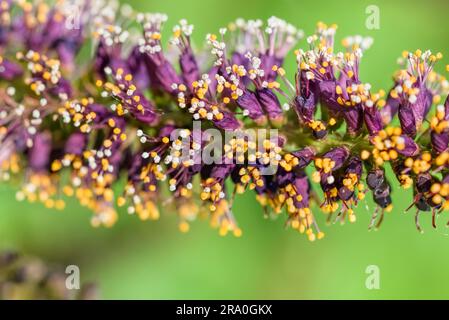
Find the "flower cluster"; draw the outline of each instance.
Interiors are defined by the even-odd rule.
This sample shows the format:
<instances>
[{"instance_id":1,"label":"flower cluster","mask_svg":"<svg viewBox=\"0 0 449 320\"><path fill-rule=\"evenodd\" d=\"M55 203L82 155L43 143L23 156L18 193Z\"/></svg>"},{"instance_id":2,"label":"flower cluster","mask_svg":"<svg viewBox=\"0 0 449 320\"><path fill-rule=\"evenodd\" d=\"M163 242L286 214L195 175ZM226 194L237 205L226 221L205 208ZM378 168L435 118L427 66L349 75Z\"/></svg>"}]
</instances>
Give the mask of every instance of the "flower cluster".
<instances>
[{"instance_id":1,"label":"flower cluster","mask_svg":"<svg viewBox=\"0 0 449 320\"><path fill-rule=\"evenodd\" d=\"M94 212L91 222L94 226L113 226L122 208L143 220L159 218L161 209L176 208L180 231L186 232L197 217L206 217L221 235L242 234L232 210L235 196L253 189L266 215L286 214L286 224L314 241L325 236L318 226L315 207L320 207L329 221L356 221L355 206L369 194L377 205L369 227L378 227L392 207L392 184L386 176L396 176L400 187L414 189L410 207L416 207L415 222L420 231L419 214L430 210L435 227L436 215L449 206L449 82L434 70L434 65L443 56L426 51L403 52L390 92L375 91L361 79L360 66L364 51L372 45L372 38L357 36L343 38L341 52L335 49L336 25L317 24L316 32L305 39L304 48L292 51L304 37L302 30L274 16L267 21L238 19L214 34L207 34L203 51L194 49L192 41L193 26L183 19L168 32L163 32L168 16L158 13L139 13L108 0L44 1L0 0L0 178L21 182L16 199L42 203L48 208L64 209L66 197L74 197ZM297 69L289 76L282 66L289 52L296 57ZM209 133L210 129L235 135L218 146ZM251 128L259 144L243 133ZM208 149L214 161L204 161L202 155ZM264 136L260 132L274 130L280 134ZM168 35L170 39L166 43L161 40ZM391 167L394 175L385 174ZM95 48L89 58L89 48Z\"/></svg>"}]
</instances>

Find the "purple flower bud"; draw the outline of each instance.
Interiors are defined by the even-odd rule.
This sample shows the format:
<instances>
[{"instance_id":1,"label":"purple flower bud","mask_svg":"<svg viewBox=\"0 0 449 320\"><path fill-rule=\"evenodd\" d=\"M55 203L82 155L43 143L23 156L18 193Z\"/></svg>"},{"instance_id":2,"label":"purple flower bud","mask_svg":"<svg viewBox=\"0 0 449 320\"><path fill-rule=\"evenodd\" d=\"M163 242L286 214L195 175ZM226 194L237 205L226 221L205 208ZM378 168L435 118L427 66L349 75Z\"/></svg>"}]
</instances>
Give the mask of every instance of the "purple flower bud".
<instances>
[{"instance_id":1,"label":"purple flower bud","mask_svg":"<svg viewBox=\"0 0 449 320\"><path fill-rule=\"evenodd\" d=\"M221 192L225 192L225 182L228 177L235 179L234 182L236 182L240 180L238 173L238 167L234 164L227 164L221 163L223 164L211 165L203 166L200 171L201 178L203 182L203 187L208 187L214 190L214 186L218 183L221 187Z\"/></svg>"},{"instance_id":2,"label":"purple flower bud","mask_svg":"<svg viewBox=\"0 0 449 320\"><path fill-rule=\"evenodd\" d=\"M222 68L218 66L214 66L210 68L207 73L210 80L209 87L209 93L210 91L212 95L216 95L217 91L216 91L218 83L219 82L215 79L215 75L221 75L223 74L221 71Z\"/></svg>"},{"instance_id":3,"label":"purple flower bud","mask_svg":"<svg viewBox=\"0 0 449 320\"><path fill-rule=\"evenodd\" d=\"M305 167L312 161L315 156L316 155L314 150L313 149L309 147L305 147L305 148L291 153L293 155L298 158L299 161L297 166L295 167L298 168L303 168Z\"/></svg>"},{"instance_id":4,"label":"purple flower bud","mask_svg":"<svg viewBox=\"0 0 449 320\"><path fill-rule=\"evenodd\" d=\"M291 172L287 172L284 170L279 170L277 174L276 175L276 184L280 187L284 187L292 182L295 177L295 176L294 172L290 171Z\"/></svg>"},{"instance_id":5,"label":"purple flower bud","mask_svg":"<svg viewBox=\"0 0 449 320\"><path fill-rule=\"evenodd\" d=\"M82 133L74 133L67 139L64 150L65 154L81 155L85 149L87 142L87 135Z\"/></svg>"},{"instance_id":6,"label":"purple flower bud","mask_svg":"<svg viewBox=\"0 0 449 320\"><path fill-rule=\"evenodd\" d=\"M185 84L190 88L193 82L198 80L199 78L200 80L200 73L197 62L192 52L190 47L188 47L180 56L180 60L179 60L182 73L182 77L184 81Z\"/></svg>"},{"instance_id":7,"label":"purple flower bud","mask_svg":"<svg viewBox=\"0 0 449 320\"><path fill-rule=\"evenodd\" d=\"M227 111L221 111L223 118L219 120L214 120L214 124L219 128L225 130L235 130L241 127L241 124L232 112L225 110Z\"/></svg>"},{"instance_id":8,"label":"purple flower bud","mask_svg":"<svg viewBox=\"0 0 449 320\"><path fill-rule=\"evenodd\" d=\"M316 106L318 101L317 97L313 92L309 92L311 93L306 97L304 97L301 95L295 97L294 102L298 115L302 118L303 121L308 122L314 119L314 115L316 110Z\"/></svg>"},{"instance_id":9,"label":"purple flower bud","mask_svg":"<svg viewBox=\"0 0 449 320\"><path fill-rule=\"evenodd\" d=\"M299 95L294 98L294 104L296 112L299 118L305 123L313 130L313 134L316 139L323 139L327 135L327 131L326 127L322 121L315 121L314 119L316 107L318 101L317 96L313 91L307 91L309 92ZM307 92L305 89L304 92Z\"/></svg>"},{"instance_id":10,"label":"purple flower bud","mask_svg":"<svg viewBox=\"0 0 449 320\"><path fill-rule=\"evenodd\" d=\"M361 176L363 171L363 167L361 159L358 157L351 157L348 161L348 163L345 169L345 173L350 174L355 174L359 179Z\"/></svg>"},{"instance_id":11,"label":"purple flower bud","mask_svg":"<svg viewBox=\"0 0 449 320\"><path fill-rule=\"evenodd\" d=\"M280 66L283 64L283 59L275 56L273 55L263 54L260 56L261 62L261 69L263 69L264 70L265 80L269 82L275 81L277 77L277 72L273 71L272 67L275 65Z\"/></svg>"},{"instance_id":12,"label":"purple flower bud","mask_svg":"<svg viewBox=\"0 0 449 320\"><path fill-rule=\"evenodd\" d=\"M150 87L150 79L146 63L145 55L141 53L138 46L135 46L131 52L127 60L128 62L128 67L130 72L133 76L133 80L137 87L138 88L145 89Z\"/></svg>"},{"instance_id":13,"label":"purple flower bud","mask_svg":"<svg viewBox=\"0 0 449 320\"><path fill-rule=\"evenodd\" d=\"M379 169L374 169L367 173L366 180L368 186L371 190L375 190L376 189L384 182L385 178L385 174L383 170Z\"/></svg>"},{"instance_id":14,"label":"purple flower bud","mask_svg":"<svg viewBox=\"0 0 449 320\"><path fill-rule=\"evenodd\" d=\"M96 116L92 121L96 124L102 124L106 122L109 118L111 116L111 112L104 106L100 104L95 104L95 103L87 106L87 112L94 112Z\"/></svg>"},{"instance_id":15,"label":"purple flower bud","mask_svg":"<svg viewBox=\"0 0 449 320\"><path fill-rule=\"evenodd\" d=\"M347 201L353 197L354 195L354 190L350 190L348 187L344 186L339 186L338 189L338 196L341 200L346 201Z\"/></svg>"},{"instance_id":16,"label":"purple flower bud","mask_svg":"<svg viewBox=\"0 0 449 320\"><path fill-rule=\"evenodd\" d=\"M431 142L433 150L438 154L443 153L441 152L447 151L449 143L449 135L447 132L443 133L436 133L435 131L431 131Z\"/></svg>"},{"instance_id":17,"label":"purple flower bud","mask_svg":"<svg viewBox=\"0 0 449 320\"><path fill-rule=\"evenodd\" d=\"M236 165L234 164L217 164L219 165L214 165L210 173L210 178L219 179L220 181L224 181L232 172L234 169Z\"/></svg>"},{"instance_id":18,"label":"purple flower bud","mask_svg":"<svg viewBox=\"0 0 449 320\"><path fill-rule=\"evenodd\" d=\"M259 102L256 95L253 91L249 90L244 90L243 95L240 96L236 101L240 108L241 108L247 112L249 117L253 120L259 123L264 123L266 119L265 115L264 115L262 107Z\"/></svg>"},{"instance_id":19,"label":"purple flower bud","mask_svg":"<svg viewBox=\"0 0 449 320\"><path fill-rule=\"evenodd\" d=\"M347 125L347 130L349 134L353 135L358 133L362 128L364 119L363 110L362 106L360 104L347 106L339 104L338 96L336 90L338 84L341 88L346 88L345 77L341 77L338 82L336 81L323 81L319 83L319 87L320 97L322 101L330 110L330 111L343 116ZM347 90L343 89L341 98L345 101L349 101L350 99L347 95L346 91Z\"/></svg>"},{"instance_id":20,"label":"purple flower bud","mask_svg":"<svg viewBox=\"0 0 449 320\"><path fill-rule=\"evenodd\" d=\"M57 44L56 49L57 52L60 60L62 64L63 65L67 67L71 70L73 70L74 66L75 58L77 53L77 49L73 43L66 41L62 41Z\"/></svg>"},{"instance_id":21,"label":"purple flower bud","mask_svg":"<svg viewBox=\"0 0 449 320\"><path fill-rule=\"evenodd\" d=\"M449 143L449 137L447 133L437 133L433 131L430 134L432 145L433 150L438 154L442 153L442 152L446 151Z\"/></svg>"},{"instance_id":22,"label":"purple flower bud","mask_svg":"<svg viewBox=\"0 0 449 320\"><path fill-rule=\"evenodd\" d=\"M323 172L320 176L320 184L322 191L326 193L328 192L335 187L337 180L335 176L332 172Z\"/></svg>"},{"instance_id":23,"label":"purple flower bud","mask_svg":"<svg viewBox=\"0 0 449 320\"><path fill-rule=\"evenodd\" d=\"M422 123L432 104L432 95L430 91L424 86L422 86L418 94L414 103L407 101L403 104L399 106L399 118L403 131L410 136L414 137L421 126Z\"/></svg>"},{"instance_id":24,"label":"purple flower bud","mask_svg":"<svg viewBox=\"0 0 449 320\"><path fill-rule=\"evenodd\" d=\"M154 104L148 99L136 88L134 84L130 83L126 78L120 75L116 75L115 80L117 81L119 90L111 90L111 94L115 97L120 100L124 107L138 120L144 123L151 124L158 120L158 114L156 113ZM133 91L132 98L130 98L129 91Z\"/></svg>"},{"instance_id":25,"label":"purple flower bud","mask_svg":"<svg viewBox=\"0 0 449 320\"><path fill-rule=\"evenodd\" d=\"M94 60L94 69L96 74L103 79L106 79L105 68L107 67L114 71L120 68L127 70L127 65L121 57L121 51L120 47L116 46L108 47L102 39L98 44Z\"/></svg>"},{"instance_id":26,"label":"purple flower bud","mask_svg":"<svg viewBox=\"0 0 449 320\"><path fill-rule=\"evenodd\" d=\"M21 67L21 66L6 59L0 57L0 78L10 81L19 76L22 75L23 71Z\"/></svg>"},{"instance_id":27,"label":"purple flower bud","mask_svg":"<svg viewBox=\"0 0 449 320\"><path fill-rule=\"evenodd\" d=\"M337 100L336 87L336 82L334 81L323 81L319 83L319 94L320 98L325 105L332 110L336 111L340 111L339 110L341 106L338 104Z\"/></svg>"},{"instance_id":28,"label":"purple flower bud","mask_svg":"<svg viewBox=\"0 0 449 320\"><path fill-rule=\"evenodd\" d=\"M448 96L443 107L438 106L437 111L437 116L432 119L431 124L431 142L433 150L438 154L442 153L448 149L449 139L449 98ZM443 116L441 117L440 113L443 113Z\"/></svg>"},{"instance_id":29,"label":"purple flower bud","mask_svg":"<svg viewBox=\"0 0 449 320\"><path fill-rule=\"evenodd\" d=\"M362 174L363 168L362 162L360 158L356 157L351 157L348 161L348 163L344 171L344 175L339 181L338 194L341 200L347 201L354 196L355 185L359 181ZM344 179L350 179L351 181L354 174L357 178L355 184L347 185L343 184Z\"/></svg>"},{"instance_id":30,"label":"purple flower bud","mask_svg":"<svg viewBox=\"0 0 449 320\"><path fill-rule=\"evenodd\" d=\"M349 134L354 135L358 133L361 129L363 125L364 118L363 109L360 105L355 106L349 107L344 109L343 114L344 117L347 125L347 130Z\"/></svg>"},{"instance_id":31,"label":"purple flower bud","mask_svg":"<svg viewBox=\"0 0 449 320\"><path fill-rule=\"evenodd\" d=\"M391 121L398 111L400 103L400 99L392 97L390 93L389 93L385 106L381 108L380 109L379 111L381 115L383 124L388 125ZM397 83L396 83L391 90L395 89L397 85Z\"/></svg>"},{"instance_id":32,"label":"purple flower bud","mask_svg":"<svg viewBox=\"0 0 449 320\"><path fill-rule=\"evenodd\" d=\"M160 90L173 94L176 92L172 87L173 84L179 84L183 82L181 80L174 68L167 60L163 59L162 61L158 62L152 59L151 60L151 55L147 55L147 63L148 71L150 75L151 85L153 89Z\"/></svg>"},{"instance_id":33,"label":"purple flower bud","mask_svg":"<svg viewBox=\"0 0 449 320\"><path fill-rule=\"evenodd\" d=\"M411 137L407 135L401 135L396 142L397 148L398 153L408 157L417 155L419 151L419 147Z\"/></svg>"},{"instance_id":34,"label":"purple flower bud","mask_svg":"<svg viewBox=\"0 0 449 320\"><path fill-rule=\"evenodd\" d=\"M428 193L433 183L433 179L431 175L427 173L422 173L416 176L416 190L420 193Z\"/></svg>"},{"instance_id":35,"label":"purple flower bud","mask_svg":"<svg viewBox=\"0 0 449 320\"><path fill-rule=\"evenodd\" d=\"M365 124L368 130L370 135L376 135L379 131L383 129L383 125L382 118L381 114L379 110L376 106L372 106L370 107L365 106L364 109L364 116Z\"/></svg>"},{"instance_id":36,"label":"purple flower bud","mask_svg":"<svg viewBox=\"0 0 449 320\"><path fill-rule=\"evenodd\" d=\"M401 127L404 133L411 137L415 136L417 132L416 124L414 114L410 106L402 106L402 104L399 108L398 116L400 121Z\"/></svg>"},{"instance_id":37,"label":"purple flower bud","mask_svg":"<svg viewBox=\"0 0 449 320\"><path fill-rule=\"evenodd\" d=\"M242 65L246 67L250 65L249 60L249 59L245 57L242 53L234 51L232 54L231 60L231 64L234 65Z\"/></svg>"},{"instance_id":38,"label":"purple flower bud","mask_svg":"<svg viewBox=\"0 0 449 320\"><path fill-rule=\"evenodd\" d=\"M128 173L128 181L135 182L135 183L139 181L140 181L140 177L141 171L145 161L144 160L140 153L138 153L131 156L131 160L128 164L127 175Z\"/></svg>"},{"instance_id":39,"label":"purple flower bud","mask_svg":"<svg viewBox=\"0 0 449 320\"><path fill-rule=\"evenodd\" d=\"M433 102L433 92L425 87L424 86L422 90L423 91L419 92L423 94L418 94L418 102L424 105L423 111L424 109L424 111L419 118L420 122L419 123L419 127L425 119L426 116L430 110L431 107Z\"/></svg>"},{"instance_id":40,"label":"purple flower bud","mask_svg":"<svg viewBox=\"0 0 449 320\"><path fill-rule=\"evenodd\" d=\"M158 114L154 111L155 108L153 104L148 100L144 98L142 99L141 97L141 103L144 107L144 111L140 111L138 110L132 111L133 115L135 116L137 120L143 122L141 123L151 124L155 122L158 118Z\"/></svg>"},{"instance_id":41,"label":"purple flower bud","mask_svg":"<svg viewBox=\"0 0 449 320\"><path fill-rule=\"evenodd\" d=\"M269 119L276 122L281 120L283 112L278 98L270 89L264 88L256 90L256 95L258 100L267 114L268 114Z\"/></svg>"},{"instance_id":42,"label":"purple flower bud","mask_svg":"<svg viewBox=\"0 0 449 320\"><path fill-rule=\"evenodd\" d=\"M164 125L159 131L159 135L157 135L161 138L166 137L170 137L172 132L177 128L172 124L166 124L168 125Z\"/></svg>"},{"instance_id":43,"label":"purple flower bud","mask_svg":"<svg viewBox=\"0 0 449 320\"><path fill-rule=\"evenodd\" d=\"M430 91L423 85L420 89L419 93L418 93L416 102L412 104L411 105L415 118L417 128L420 128L421 125L432 104L432 95Z\"/></svg>"},{"instance_id":44,"label":"purple flower bud","mask_svg":"<svg viewBox=\"0 0 449 320\"><path fill-rule=\"evenodd\" d=\"M265 186L259 190L261 190L269 194L276 194L280 188L284 188L289 185L293 185L296 195L300 195L301 200L300 202L296 196L293 197L294 205L297 208L304 208L309 207L309 201L311 188L310 183L308 177L304 171L305 170L301 170L288 172L282 170L275 176L264 176L265 180ZM274 178L274 181L270 181L269 178Z\"/></svg>"},{"instance_id":45,"label":"purple flower bud","mask_svg":"<svg viewBox=\"0 0 449 320\"><path fill-rule=\"evenodd\" d=\"M30 150L29 157L29 166L34 172L44 171L48 169L50 159L51 147L51 137L49 133L45 132L46 133L37 133L33 140L33 145Z\"/></svg>"},{"instance_id":46,"label":"purple flower bud","mask_svg":"<svg viewBox=\"0 0 449 320\"><path fill-rule=\"evenodd\" d=\"M381 208L385 208L389 206L392 202L391 195L391 187L389 183L385 180L386 181L379 186L379 187L374 190L373 191L373 198L377 205L381 207Z\"/></svg>"},{"instance_id":47,"label":"purple flower bud","mask_svg":"<svg viewBox=\"0 0 449 320\"><path fill-rule=\"evenodd\" d=\"M298 208L305 208L309 207L310 189L310 183L306 174L304 172L302 175L296 176L293 184L297 193L302 196L302 200L299 202L300 201L295 201L295 206Z\"/></svg>"},{"instance_id":48,"label":"purple flower bud","mask_svg":"<svg viewBox=\"0 0 449 320\"><path fill-rule=\"evenodd\" d=\"M73 94L73 90L70 81L64 78L61 78L58 83L55 87L51 88L51 93L55 95L65 94L69 98L71 98Z\"/></svg>"},{"instance_id":49,"label":"purple flower bud","mask_svg":"<svg viewBox=\"0 0 449 320\"><path fill-rule=\"evenodd\" d=\"M246 70L252 69L251 68L250 60L241 53L239 52L233 52L231 59L231 65L240 65L244 66ZM246 87L251 83L251 79L247 76L242 76L240 82Z\"/></svg>"},{"instance_id":50,"label":"purple flower bud","mask_svg":"<svg viewBox=\"0 0 449 320\"><path fill-rule=\"evenodd\" d=\"M348 158L350 154L348 149L345 147L337 147L329 151L322 156L323 159L328 158L332 160L334 162L334 166L332 167L332 171L335 171L341 168Z\"/></svg>"}]
</instances>

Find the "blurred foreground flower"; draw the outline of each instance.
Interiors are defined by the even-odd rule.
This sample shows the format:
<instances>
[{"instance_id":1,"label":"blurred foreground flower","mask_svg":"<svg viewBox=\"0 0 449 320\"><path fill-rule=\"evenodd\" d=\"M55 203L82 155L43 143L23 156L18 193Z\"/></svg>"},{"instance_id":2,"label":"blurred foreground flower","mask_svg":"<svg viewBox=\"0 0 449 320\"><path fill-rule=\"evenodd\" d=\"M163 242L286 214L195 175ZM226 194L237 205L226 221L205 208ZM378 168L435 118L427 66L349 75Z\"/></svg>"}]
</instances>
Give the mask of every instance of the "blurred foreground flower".
<instances>
[{"instance_id":1,"label":"blurred foreground flower","mask_svg":"<svg viewBox=\"0 0 449 320\"><path fill-rule=\"evenodd\" d=\"M73 196L93 211L92 225L112 226L118 218L117 207L123 207L143 220L159 218L161 207L173 206L178 214L180 231L185 232L197 217L209 217L211 225L224 235L230 232L237 236L242 234L231 209L237 195L252 189L267 215L287 214L286 224L313 240L324 236L311 209L313 201L319 205L329 221L355 221L354 207L370 192L377 206L373 211L370 228L377 228L392 208L392 183L386 177L385 168L391 167L401 187L413 189L416 227L421 230L418 217L423 210L432 212L434 227L437 214L449 207L449 99L444 102L449 90L448 81L432 69L442 55L424 51L404 52L400 60L401 68L393 77L394 83L386 98L383 89L375 93L369 84L362 81L359 68L363 54L372 44L372 39L356 36L343 39L344 52L335 52L334 42L337 26L318 23L316 32L306 39L308 48L294 51L298 68L289 74L281 67L289 52L303 36L303 32L285 21L272 16L268 21L238 19L215 34L206 35L206 50L195 50L191 40L193 26L183 19L173 27L168 47L162 44L162 29L168 17L162 13L142 14L110 1L0 1L0 171L2 179L23 181L16 199L41 202L49 208L64 209L64 196ZM85 48L96 49L90 58ZM389 126L396 120L398 127Z\"/></svg>"},{"instance_id":2,"label":"blurred foreground flower","mask_svg":"<svg viewBox=\"0 0 449 320\"><path fill-rule=\"evenodd\" d=\"M47 264L36 257L24 256L12 251L0 252L0 300L10 300L37 299L41 300L54 299L98 299L97 288L92 284L85 284L78 290L69 290L66 286L66 281L67 275L64 271L64 269L57 266Z\"/></svg>"}]
</instances>

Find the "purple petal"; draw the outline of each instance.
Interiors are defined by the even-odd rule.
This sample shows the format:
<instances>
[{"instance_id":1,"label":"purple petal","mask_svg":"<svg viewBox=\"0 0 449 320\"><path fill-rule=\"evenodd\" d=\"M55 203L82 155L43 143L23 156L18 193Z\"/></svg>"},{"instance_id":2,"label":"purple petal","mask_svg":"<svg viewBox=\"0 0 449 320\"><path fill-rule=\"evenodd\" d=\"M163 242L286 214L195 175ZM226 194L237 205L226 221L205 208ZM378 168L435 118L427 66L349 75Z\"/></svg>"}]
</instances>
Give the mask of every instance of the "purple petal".
<instances>
[{"instance_id":1,"label":"purple petal","mask_svg":"<svg viewBox=\"0 0 449 320\"><path fill-rule=\"evenodd\" d=\"M51 149L51 137L49 133L37 133L33 140L33 145L30 150L29 157L29 167L34 171L38 172L47 170L49 165Z\"/></svg>"},{"instance_id":2,"label":"purple petal","mask_svg":"<svg viewBox=\"0 0 449 320\"><path fill-rule=\"evenodd\" d=\"M278 58L273 55L263 54L260 56L261 62L261 69L263 69L264 70L265 80L269 82L275 81L277 77L277 72L272 70L273 65L281 66L283 62L283 59Z\"/></svg>"},{"instance_id":3,"label":"purple petal","mask_svg":"<svg viewBox=\"0 0 449 320\"><path fill-rule=\"evenodd\" d=\"M340 169L343 165L349 156L349 152L347 148L345 147L336 147L323 155L322 158L328 158L334 161L336 163L335 164L332 170L334 171Z\"/></svg>"},{"instance_id":4,"label":"purple petal","mask_svg":"<svg viewBox=\"0 0 449 320\"><path fill-rule=\"evenodd\" d=\"M347 126L347 130L349 134L356 134L359 132L363 125L364 116L363 115L363 110L361 106L357 105L358 106L353 106L345 108L343 115L345 119Z\"/></svg>"},{"instance_id":5,"label":"purple petal","mask_svg":"<svg viewBox=\"0 0 449 320\"><path fill-rule=\"evenodd\" d=\"M449 129L448 131L447 128L440 132L436 132L435 130L431 130L431 142L433 150L438 154L442 153L448 149L449 139ZM449 96L448 96L445 102L443 113L444 112L443 122L444 121L449 121ZM438 111L436 112L440 112L442 111Z\"/></svg>"},{"instance_id":6,"label":"purple petal","mask_svg":"<svg viewBox=\"0 0 449 320\"><path fill-rule=\"evenodd\" d=\"M158 63L154 60L147 54L147 66L150 77L152 88L158 90L162 90L169 93L175 94L177 92L172 87L173 84L178 84L182 83L181 79L176 72L173 66L165 59Z\"/></svg>"},{"instance_id":7,"label":"purple petal","mask_svg":"<svg viewBox=\"0 0 449 320\"><path fill-rule=\"evenodd\" d=\"M331 109L335 110L333 111L337 111L342 107L338 104L337 100L336 87L336 82L334 81L323 81L319 83L319 92L320 98L325 105Z\"/></svg>"},{"instance_id":8,"label":"purple petal","mask_svg":"<svg viewBox=\"0 0 449 320\"><path fill-rule=\"evenodd\" d=\"M179 62L180 62L180 66L182 73L182 77L185 83L190 89L193 82L199 80L200 78L200 72L198 66L198 65L194 56L190 49L187 50L181 54Z\"/></svg>"},{"instance_id":9,"label":"purple petal","mask_svg":"<svg viewBox=\"0 0 449 320\"><path fill-rule=\"evenodd\" d=\"M413 137L416 135L417 129L413 110L408 106L406 105L400 105L398 115L400 122L402 130L404 133L411 137Z\"/></svg>"},{"instance_id":10,"label":"purple petal","mask_svg":"<svg viewBox=\"0 0 449 320\"><path fill-rule=\"evenodd\" d=\"M305 147L305 148L298 151L292 152L292 156L293 155L299 159L299 164L298 162L297 168L303 168L307 166L313 159L315 157L315 153L314 150L309 147Z\"/></svg>"},{"instance_id":11,"label":"purple petal","mask_svg":"<svg viewBox=\"0 0 449 320\"><path fill-rule=\"evenodd\" d=\"M296 177L294 181L294 185L297 192L299 194L303 197L302 198L301 202L295 201L295 206L299 208L304 208L309 207L310 189L310 184L307 175L303 174L304 175L296 176Z\"/></svg>"},{"instance_id":12,"label":"purple petal","mask_svg":"<svg viewBox=\"0 0 449 320\"><path fill-rule=\"evenodd\" d=\"M267 114L270 120L277 120L282 117L282 109L279 101L277 97L270 89L264 88L263 89L259 89L256 91L256 95L258 100Z\"/></svg>"},{"instance_id":13,"label":"purple petal","mask_svg":"<svg viewBox=\"0 0 449 320\"><path fill-rule=\"evenodd\" d=\"M65 145L64 151L67 154L81 155L82 154L87 143L87 135L86 135L82 133L73 133L68 139Z\"/></svg>"},{"instance_id":14,"label":"purple petal","mask_svg":"<svg viewBox=\"0 0 449 320\"><path fill-rule=\"evenodd\" d=\"M210 177L222 180L226 179L231 173L234 168L235 168L235 164L216 164L218 165L214 165L210 173Z\"/></svg>"},{"instance_id":15,"label":"purple petal","mask_svg":"<svg viewBox=\"0 0 449 320\"><path fill-rule=\"evenodd\" d=\"M97 47L94 60L94 70L97 75L103 79L107 78L106 77L105 72L105 68L108 67L115 71L120 68L126 70L126 73L129 73L128 67L126 62L122 59L121 54L121 50L118 46L113 47L109 47L103 42L105 41L100 41Z\"/></svg>"},{"instance_id":16,"label":"purple petal","mask_svg":"<svg viewBox=\"0 0 449 320\"><path fill-rule=\"evenodd\" d=\"M383 125L382 118L381 114L378 108L374 106L370 107L365 107L364 110L364 117L365 123L370 135L376 135L379 131L383 129Z\"/></svg>"},{"instance_id":17,"label":"purple petal","mask_svg":"<svg viewBox=\"0 0 449 320\"><path fill-rule=\"evenodd\" d=\"M19 76L22 75L23 71L20 65L14 63L6 59L3 59L0 63L0 78L10 81Z\"/></svg>"},{"instance_id":18,"label":"purple petal","mask_svg":"<svg viewBox=\"0 0 449 320\"><path fill-rule=\"evenodd\" d=\"M432 104L432 95L430 91L424 86L422 86L417 96L417 99L415 103L410 105L411 108L414 114L417 129L418 127L419 129L421 125L424 120L424 119Z\"/></svg>"},{"instance_id":19,"label":"purple petal","mask_svg":"<svg viewBox=\"0 0 449 320\"><path fill-rule=\"evenodd\" d=\"M240 96L236 101L239 106L239 107L248 112L248 116L252 119L258 121L256 120L260 120L264 119L264 115L262 107L257 98L256 94L252 91L248 90L244 90L243 95Z\"/></svg>"},{"instance_id":20,"label":"purple petal","mask_svg":"<svg viewBox=\"0 0 449 320\"><path fill-rule=\"evenodd\" d=\"M130 72L133 76L133 82L135 83L136 87L142 89L142 90L146 89L150 87L150 77L146 66L145 57L140 51L138 46L135 46L131 52L128 58L128 65Z\"/></svg>"},{"instance_id":21,"label":"purple petal","mask_svg":"<svg viewBox=\"0 0 449 320\"><path fill-rule=\"evenodd\" d=\"M384 107L379 110L384 125L388 125L392 120L395 115L398 111L400 103L400 99L394 98L389 95L389 96Z\"/></svg>"},{"instance_id":22,"label":"purple petal","mask_svg":"<svg viewBox=\"0 0 449 320\"><path fill-rule=\"evenodd\" d=\"M411 137L407 135L402 135L398 138L401 139L404 145L404 148L397 148L398 153L399 153L405 156L413 156L417 155L419 151L419 147Z\"/></svg>"},{"instance_id":23,"label":"purple petal","mask_svg":"<svg viewBox=\"0 0 449 320\"><path fill-rule=\"evenodd\" d=\"M317 99L316 95L312 92L311 91L307 98L302 96L303 95L297 96L296 96L294 101L296 109L296 110L302 119L307 122L313 120L314 118L315 110L316 112Z\"/></svg>"},{"instance_id":24,"label":"purple petal","mask_svg":"<svg viewBox=\"0 0 449 320\"><path fill-rule=\"evenodd\" d=\"M221 111L222 115L223 113L223 118L220 120L214 120L214 124L219 128L223 129L224 130L235 130L241 127L241 124L232 112L226 111Z\"/></svg>"},{"instance_id":25,"label":"purple petal","mask_svg":"<svg viewBox=\"0 0 449 320\"><path fill-rule=\"evenodd\" d=\"M72 97L73 91L72 86L70 81L64 78L61 78L58 83L57 86L51 89L52 94L57 95L64 94L68 96L70 98Z\"/></svg>"},{"instance_id":26,"label":"purple petal","mask_svg":"<svg viewBox=\"0 0 449 320\"><path fill-rule=\"evenodd\" d=\"M431 131L431 142L433 150L438 154L443 153L441 152L447 151L449 142L449 135L447 132L439 133L434 132L436 131Z\"/></svg>"}]
</instances>

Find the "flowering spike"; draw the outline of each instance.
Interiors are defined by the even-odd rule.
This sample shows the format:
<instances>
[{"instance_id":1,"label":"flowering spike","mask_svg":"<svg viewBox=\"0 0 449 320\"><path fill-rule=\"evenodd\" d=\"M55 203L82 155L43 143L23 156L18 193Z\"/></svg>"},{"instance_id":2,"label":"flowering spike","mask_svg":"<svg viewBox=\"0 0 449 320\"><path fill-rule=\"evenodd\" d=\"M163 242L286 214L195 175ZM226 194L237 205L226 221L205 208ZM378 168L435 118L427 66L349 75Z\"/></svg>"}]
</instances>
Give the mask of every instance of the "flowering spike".
<instances>
[{"instance_id":1,"label":"flowering spike","mask_svg":"<svg viewBox=\"0 0 449 320\"><path fill-rule=\"evenodd\" d=\"M161 32L169 17L160 13L146 14L120 9L111 2L81 0L81 18L78 30L64 27L70 22L69 2L59 1L51 8L42 2L4 1L0 9L0 178L5 181L23 173L23 183L16 195L18 200L38 201L49 208L64 209L66 197L74 197L93 212L91 225L111 227L117 220L122 210L143 220L157 220L162 215L159 205L172 207L177 213L179 231L188 232L193 221L199 217L209 217L210 224L222 235L242 236L233 203L241 193L253 191L266 216L278 216L285 212L286 225L314 241L325 236L319 227L320 215L311 208L319 206L329 222L356 222L355 207L370 193L376 205L368 228L378 228L393 205L392 191L396 185L414 190L411 206L416 208L415 223L420 231L419 216L422 211L431 211L434 228L436 214L449 209L449 82L432 68L443 56L426 51L404 52L387 98L383 90L374 91L369 83L363 81L360 69L363 54L372 44L372 38L354 36L343 38L343 52L334 49L337 26L318 23L315 33L308 37L306 47L295 51L297 66L295 74L285 71L283 64L287 54L302 36L302 31L279 18L271 17L268 21L239 19L206 38L206 51L197 50L191 39L193 26L183 19L173 27L170 42L180 54L166 54ZM141 39L136 42L127 27L119 22L135 18L142 28ZM95 39L93 59L80 59L77 54L90 38ZM390 165L398 182L386 178L385 169ZM389 125L398 118L400 128Z\"/></svg>"}]
</instances>

